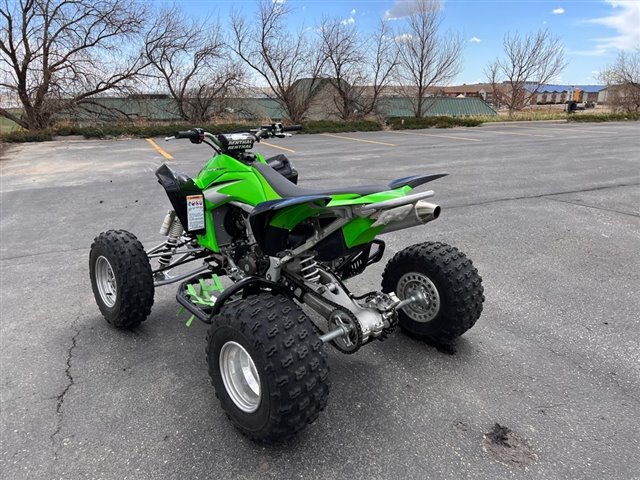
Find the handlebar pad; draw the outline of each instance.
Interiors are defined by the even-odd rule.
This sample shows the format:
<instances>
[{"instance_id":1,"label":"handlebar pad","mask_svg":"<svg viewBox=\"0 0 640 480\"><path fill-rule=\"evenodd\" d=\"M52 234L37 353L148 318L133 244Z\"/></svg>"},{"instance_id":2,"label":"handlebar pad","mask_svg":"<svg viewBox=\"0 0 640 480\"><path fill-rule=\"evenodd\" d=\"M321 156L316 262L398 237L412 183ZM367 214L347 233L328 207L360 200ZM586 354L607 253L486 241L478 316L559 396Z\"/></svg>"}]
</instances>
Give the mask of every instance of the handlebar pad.
<instances>
[{"instance_id":1,"label":"handlebar pad","mask_svg":"<svg viewBox=\"0 0 640 480\"><path fill-rule=\"evenodd\" d=\"M194 140L199 138L199 133L196 131L191 130L189 131L180 131L175 134L175 138L178 139L187 139Z\"/></svg>"},{"instance_id":2,"label":"handlebar pad","mask_svg":"<svg viewBox=\"0 0 640 480\"><path fill-rule=\"evenodd\" d=\"M291 125L289 126L284 126L282 129L283 132L300 131L304 130L302 125Z\"/></svg>"}]
</instances>

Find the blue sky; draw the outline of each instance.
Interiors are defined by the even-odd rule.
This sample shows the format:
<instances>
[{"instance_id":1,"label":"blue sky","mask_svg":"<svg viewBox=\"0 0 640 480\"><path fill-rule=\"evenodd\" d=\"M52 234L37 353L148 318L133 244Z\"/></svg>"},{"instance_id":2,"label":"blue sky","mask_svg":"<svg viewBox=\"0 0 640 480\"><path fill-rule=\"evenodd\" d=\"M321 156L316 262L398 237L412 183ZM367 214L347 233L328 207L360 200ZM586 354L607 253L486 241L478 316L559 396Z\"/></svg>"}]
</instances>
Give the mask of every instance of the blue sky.
<instances>
[{"instance_id":1,"label":"blue sky","mask_svg":"<svg viewBox=\"0 0 640 480\"><path fill-rule=\"evenodd\" d=\"M443 0L444 28L460 31L466 40L463 67L454 83L473 83L485 80L483 70L488 61L494 59L501 50L503 35L509 31L529 32L546 27L554 34L560 37L565 46L566 59L570 62L556 83L579 84L597 83L595 75L614 60L618 52L640 47L640 0L593 0L589 1L553 0ZM301 0L272 0L280 2L285 1L294 9L291 19L291 28L297 28L303 25L310 27L317 25L324 16L334 16L354 25L363 32L370 32L381 18L387 18L398 33L402 33L403 22L402 17L412 0L323 0L319 1ZM183 1L179 3L187 7L184 11L206 13L224 20L232 7L251 15L256 9L256 0L215 1L195 0Z\"/></svg>"}]
</instances>

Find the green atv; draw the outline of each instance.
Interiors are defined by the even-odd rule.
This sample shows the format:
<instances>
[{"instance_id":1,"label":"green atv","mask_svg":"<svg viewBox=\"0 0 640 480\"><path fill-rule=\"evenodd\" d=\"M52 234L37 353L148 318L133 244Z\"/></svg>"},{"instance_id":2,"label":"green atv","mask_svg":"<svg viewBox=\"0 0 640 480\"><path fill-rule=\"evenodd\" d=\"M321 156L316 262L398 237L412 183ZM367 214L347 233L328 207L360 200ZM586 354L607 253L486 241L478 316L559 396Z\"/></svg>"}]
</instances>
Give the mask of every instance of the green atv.
<instances>
[{"instance_id":1,"label":"green atv","mask_svg":"<svg viewBox=\"0 0 640 480\"><path fill-rule=\"evenodd\" d=\"M151 313L155 287L178 282L177 301L194 317L209 325L206 351L210 376L223 409L238 429L254 440L274 441L285 439L315 420L326 405L329 391L329 368L323 346L328 343L343 353L352 354L374 340L384 340L399 326L412 336L437 344L448 344L473 326L481 314L484 299L481 279L471 261L458 249L440 242L426 242L408 247L392 256L383 273L381 291L353 294L344 283L383 258L385 243L377 236L429 222L439 217L440 207L424 200L434 195L432 191L412 192L417 187L447 174L407 176L382 185L368 185L339 188L310 188L297 186L297 172L284 154L268 159L250 151L260 139L287 136L301 127L274 124L249 131L216 135L197 129L178 133L169 139L188 139L193 143L208 143L216 152L194 179L163 165L155 172L172 205L160 229L166 240L147 251L132 233L116 229L99 234L90 251L90 275L96 302L107 321L116 327L135 328ZM197 268L185 271L184 264L200 261ZM311 320L301 305L316 313Z\"/></svg>"}]
</instances>

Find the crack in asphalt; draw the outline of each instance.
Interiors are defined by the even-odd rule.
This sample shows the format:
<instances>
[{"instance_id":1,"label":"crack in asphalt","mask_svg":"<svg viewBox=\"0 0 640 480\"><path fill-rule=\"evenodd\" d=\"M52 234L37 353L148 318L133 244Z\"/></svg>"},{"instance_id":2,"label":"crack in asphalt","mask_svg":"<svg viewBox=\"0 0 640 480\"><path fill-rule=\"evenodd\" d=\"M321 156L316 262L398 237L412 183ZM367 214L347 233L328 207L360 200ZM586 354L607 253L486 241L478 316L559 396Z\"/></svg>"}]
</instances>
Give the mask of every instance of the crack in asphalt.
<instances>
[{"instance_id":1,"label":"crack in asphalt","mask_svg":"<svg viewBox=\"0 0 640 480\"><path fill-rule=\"evenodd\" d=\"M64 411L63 407L66 396L71 387L75 385L75 380L71 372L71 367L73 356L73 352L77 344L77 339L81 331L81 328L74 327L75 332L71 338L71 344L67 351L65 374L68 381L62 392L57 397L56 411L57 423L55 431L50 436L53 446L54 451L53 454L56 461L58 460L58 456L57 437L60 433L62 428L62 423Z\"/></svg>"},{"instance_id":2,"label":"crack in asphalt","mask_svg":"<svg viewBox=\"0 0 640 480\"><path fill-rule=\"evenodd\" d=\"M31 253L23 255L19 255L10 257L4 257L0 258L0 261L6 261L18 259L47 255L62 253L67 253L74 252L88 249L84 246L80 247L68 249L63 249L51 251L35 253Z\"/></svg>"},{"instance_id":3,"label":"crack in asphalt","mask_svg":"<svg viewBox=\"0 0 640 480\"><path fill-rule=\"evenodd\" d=\"M640 186L640 182L634 183L623 183L612 185L565 191L545 193L546 194L530 195L515 197L502 198L473 203L448 206L447 210L476 206L480 206L495 203L519 200L536 199L567 194L578 193L584 193L610 189L623 187ZM617 212L621 214L625 212Z\"/></svg>"},{"instance_id":4,"label":"crack in asphalt","mask_svg":"<svg viewBox=\"0 0 640 480\"><path fill-rule=\"evenodd\" d=\"M553 198L548 198L548 200L569 204L582 207L593 209L610 212L616 213L637 218L640 218L640 214L636 214L632 213L604 207L589 205L577 202L573 202L568 200L564 200Z\"/></svg>"}]
</instances>

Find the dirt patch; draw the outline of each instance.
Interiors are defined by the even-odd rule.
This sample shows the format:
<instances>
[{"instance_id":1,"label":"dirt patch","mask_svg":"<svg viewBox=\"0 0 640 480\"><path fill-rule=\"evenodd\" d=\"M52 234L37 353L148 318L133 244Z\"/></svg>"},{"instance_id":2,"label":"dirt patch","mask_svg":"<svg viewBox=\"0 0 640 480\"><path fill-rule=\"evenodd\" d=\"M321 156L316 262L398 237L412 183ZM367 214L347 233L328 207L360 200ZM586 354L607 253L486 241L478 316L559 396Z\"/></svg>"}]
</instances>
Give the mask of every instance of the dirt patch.
<instances>
[{"instance_id":1,"label":"dirt patch","mask_svg":"<svg viewBox=\"0 0 640 480\"><path fill-rule=\"evenodd\" d=\"M492 430L485 434L482 441L483 448L495 459L499 462L508 466L525 467L531 465L537 461L537 456L533 451L527 441L508 428L497 423L495 423Z\"/></svg>"}]
</instances>

